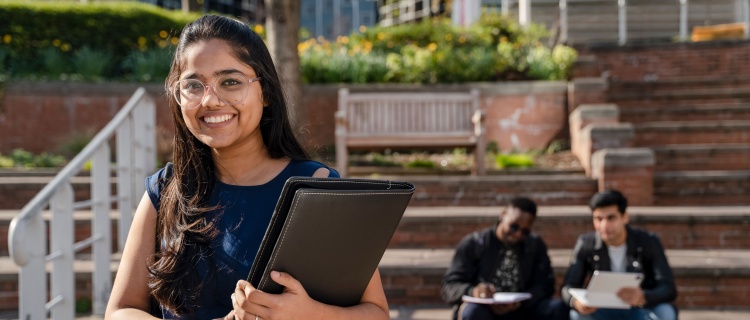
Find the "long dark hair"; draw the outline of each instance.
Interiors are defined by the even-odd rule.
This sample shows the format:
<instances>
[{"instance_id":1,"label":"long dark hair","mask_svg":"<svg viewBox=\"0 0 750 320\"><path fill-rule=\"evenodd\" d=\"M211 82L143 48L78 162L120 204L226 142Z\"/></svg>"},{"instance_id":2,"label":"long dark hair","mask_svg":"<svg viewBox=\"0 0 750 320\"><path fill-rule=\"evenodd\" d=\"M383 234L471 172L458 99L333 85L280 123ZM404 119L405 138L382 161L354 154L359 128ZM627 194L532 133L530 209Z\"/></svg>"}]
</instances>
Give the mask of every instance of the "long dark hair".
<instances>
[{"instance_id":1,"label":"long dark hair","mask_svg":"<svg viewBox=\"0 0 750 320\"><path fill-rule=\"evenodd\" d=\"M248 25L233 19L216 15L206 15L186 25L182 32L166 82L166 88L175 126L173 149L173 173L162 189L156 228L157 249L153 261L149 266L149 287L154 298L165 308L177 315L187 313L197 304L196 300L200 293L201 281L194 272L196 264L209 253L208 243L218 233L211 220L206 218L206 213L218 209L207 204L215 179L215 165L210 147L198 140L188 129L171 89L184 69L184 52L187 47L198 42L219 39L230 45L236 58L251 67L261 79L260 83L264 102L268 104L263 110L260 126L262 139L271 158L309 159L309 155L299 143L292 130L280 81L268 50L263 41Z\"/></svg>"}]
</instances>

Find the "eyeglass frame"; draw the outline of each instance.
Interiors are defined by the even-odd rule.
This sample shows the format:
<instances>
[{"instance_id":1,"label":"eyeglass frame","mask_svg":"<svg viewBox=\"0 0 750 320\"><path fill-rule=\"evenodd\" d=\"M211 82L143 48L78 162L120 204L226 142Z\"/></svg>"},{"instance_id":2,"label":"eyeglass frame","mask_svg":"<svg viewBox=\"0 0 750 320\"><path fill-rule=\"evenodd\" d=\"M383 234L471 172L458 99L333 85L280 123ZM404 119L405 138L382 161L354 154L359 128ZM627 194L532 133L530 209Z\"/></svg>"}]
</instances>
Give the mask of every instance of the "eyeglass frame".
<instances>
[{"instance_id":1,"label":"eyeglass frame","mask_svg":"<svg viewBox=\"0 0 750 320\"><path fill-rule=\"evenodd\" d=\"M194 109L199 107L205 98L209 87L213 90L219 100L225 103L232 104L228 102L223 100L216 90L215 87L215 83L223 76L227 76L228 74L223 74L212 81L213 85L207 85L209 84L197 79L191 78L182 79L175 82L174 86L172 88L171 93L175 96L175 100L178 105L182 108L189 109ZM190 108L184 107L182 105L177 97L177 91L179 91L178 87L179 83L187 80L191 80L196 81L204 87L204 91L201 98L199 103L196 104L196 106ZM257 76L258 77L247 79L246 83L250 84L254 82L260 81L263 77ZM241 77L246 78L246 76L238 72L234 72L230 74L235 74ZM245 93L246 98L247 93Z\"/></svg>"},{"instance_id":2,"label":"eyeglass frame","mask_svg":"<svg viewBox=\"0 0 750 320\"><path fill-rule=\"evenodd\" d=\"M510 234L514 234L520 231L523 236L527 236L531 234L531 232L532 232L530 228L521 228L519 223L512 223L508 225L508 230Z\"/></svg>"}]
</instances>

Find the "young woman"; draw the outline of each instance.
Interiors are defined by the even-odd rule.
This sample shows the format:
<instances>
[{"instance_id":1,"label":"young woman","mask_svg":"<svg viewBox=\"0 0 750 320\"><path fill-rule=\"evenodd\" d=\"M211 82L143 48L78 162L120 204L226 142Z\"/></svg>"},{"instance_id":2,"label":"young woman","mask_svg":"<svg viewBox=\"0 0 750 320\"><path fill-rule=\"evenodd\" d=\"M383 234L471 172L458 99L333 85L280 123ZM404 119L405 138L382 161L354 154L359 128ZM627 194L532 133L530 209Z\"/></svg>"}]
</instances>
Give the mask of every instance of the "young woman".
<instances>
[{"instance_id":1,"label":"young woman","mask_svg":"<svg viewBox=\"0 0 750 320\"><path fill-rule=\"evenodd\" d=\"M176 129L173 150L173 163L146 179L147 190L136 211L106 312L106 319L153 319L151 314L156 313L167 319L372 319L389 319L388 309L378 270L374 273L359 305L345 308L322 304L310 298L302 285L288 273L272 272L272 279L286 288L282 294L268 294L254 289L246 279L284 183L290 176L338 177L336 172L309 158L292 132L280 83L269 53L261 38L243 23L226 17L207 15L186 26L182 33L166 83Z\"/></svg>"}]
</instances>

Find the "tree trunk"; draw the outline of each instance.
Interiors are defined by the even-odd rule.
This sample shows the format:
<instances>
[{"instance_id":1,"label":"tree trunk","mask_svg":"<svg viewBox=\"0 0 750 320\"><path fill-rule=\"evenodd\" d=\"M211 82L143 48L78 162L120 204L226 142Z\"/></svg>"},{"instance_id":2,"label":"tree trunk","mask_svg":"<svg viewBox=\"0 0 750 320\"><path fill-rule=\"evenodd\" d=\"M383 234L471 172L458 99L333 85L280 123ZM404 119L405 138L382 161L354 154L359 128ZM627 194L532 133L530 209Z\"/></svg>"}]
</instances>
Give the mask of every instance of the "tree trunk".
<instances>
[{"instance_id":1,"label":"tree trunk","mask_svg":"<svg viewBox=\"0 0 750 320\"><path fill-rule=\"evenodd\" d=\"M298 117L301 113L300 106L301 85L300 66L300 61L297 47L299 42L300 14L300 0L265 0L266 16L266 41L280 77L283 86L286 90L285 94L289 108L290 116L293 125L299 121Z\"/></svg>"}]
</instances>

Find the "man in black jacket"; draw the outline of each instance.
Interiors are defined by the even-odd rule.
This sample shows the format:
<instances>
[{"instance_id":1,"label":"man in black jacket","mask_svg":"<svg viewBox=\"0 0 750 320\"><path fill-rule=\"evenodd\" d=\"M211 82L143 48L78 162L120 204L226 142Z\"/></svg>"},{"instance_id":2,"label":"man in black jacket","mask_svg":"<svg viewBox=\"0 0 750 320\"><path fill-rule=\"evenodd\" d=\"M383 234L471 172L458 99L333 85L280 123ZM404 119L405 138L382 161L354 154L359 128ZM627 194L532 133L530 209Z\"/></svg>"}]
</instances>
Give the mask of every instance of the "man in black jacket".
<instances>
[{"instance_id":1,"label":"man in black jacket","mask_svg":"<svg viewBox=\"0 0 750 320\"><path fill-rule=\"evenodd\" d=\"M676 310L673 304L676 297L676 290L672 271L669 265L659 238L654 234L628 226L627 199L619 192L612 189L595 194L592 198L589 205L592 211L593 224L596 231L582 235L578 238L564 282L561 295L571 308L570 318L574 320L585 319L621 319L626 320L635 319L640 320L645 319L676 320ZM645 276L639 288L623 288L617 293L620 299L633 307L631 309L623 310L590 308L571 296L568 291L569 288L583 288L585 280L596 270L620 272L641 273Z\"/></svg>"},{"instance_id":2,"label":"man in black jacket","mask_svg":"<svg viewBox=\"0 0 750 320\"><path fill-rule=\"evenodd\" d=\"M546 245L539 236L531 233L531 228L536 216L537 206L531 199L518 197L511 200L510 205L501 213L499 222L495 226L467 235L458 245L450 267L444 277L441 295L445 301L454 305L454 320L460 315L462 320L493 319L541 319L548 320L567 319L568 313L567 307L560 299L551 299L555 289L555 281ZM529 292L532 298L519 303L503 304L488 304L462 303L462 297L466 295L481 298L490 298L494 292Z\"/></svg>"}]
</instances>

